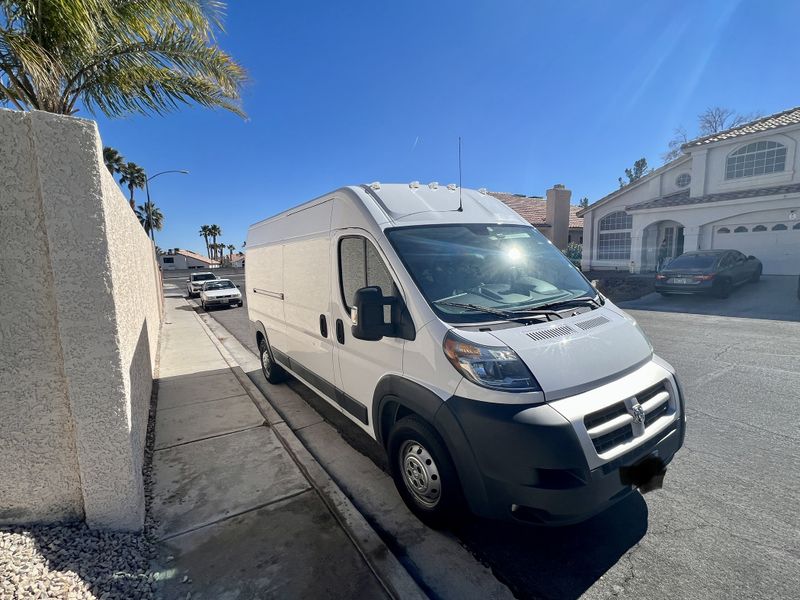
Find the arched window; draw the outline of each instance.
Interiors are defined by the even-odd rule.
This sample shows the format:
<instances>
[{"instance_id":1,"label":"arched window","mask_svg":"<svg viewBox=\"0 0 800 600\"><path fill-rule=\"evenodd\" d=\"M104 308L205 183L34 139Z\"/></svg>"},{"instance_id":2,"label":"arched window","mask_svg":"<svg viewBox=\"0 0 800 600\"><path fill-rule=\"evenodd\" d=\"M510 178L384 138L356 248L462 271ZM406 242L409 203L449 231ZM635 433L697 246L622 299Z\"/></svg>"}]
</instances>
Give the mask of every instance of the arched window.
<instances>
[{"instance_id":1,"label":"arched window","mask_svg":"<svg viewBox=\"0 0 800 600\"><path fill-rule=\"evenodd\" d=\"M784 224L777 224L772 227L773 232L774 231L784 231L788 230L788 227Z\"/></svg>"},{"instance_id":2,"label":"arched window","mask_svg":"<svg viewBox=\"0 0 800 600\"><path fill-rule=\"evenodd\" d=\"M774 141L759 141L748 144L732 153L727 157L725 179L733 179L784 171L786 159L786 146Z\"/></svg>"},{"instance_id":3,"label":"arched window","mask_svg":"<svg viewBox=\"0 0 800 600\"><path fill-rule=\"evenodd\" d=\"M598 229L598 259L603 260L630 260L632 216L622 211L618 211L609 214L600 219Z\"/></svg>"},{"instance_id":4,"label":"arched window","mask_svg":"<svg viewBox=\"0 0 800 600\"><path fill-rule=\"evenodd\" d=\"M766 226L762 225L757 225L751 230L754 232L762 232L767 231L767 230Z\"/></svg>"},{"instance_id":5,"label":"arched window","mask_svg":"<svg viewBox=\"0 0 800 600\"><path fill-rule=\"evenodd\" d=\"M730 233L730 229L726 227L722 227L718 229L717 232L721 234L726 234Z\"/></svg>"},{"instance_id":6,"label":"arched window","mask_svg":"<svg viewBox=\"0 0 800 600\"><path fill-rule=\"evenodd\" d=\"M734 229L734 233L739 233L746 232L748 231L747 227L741 226L739 226Z\"/></svg>"}]
</instances>

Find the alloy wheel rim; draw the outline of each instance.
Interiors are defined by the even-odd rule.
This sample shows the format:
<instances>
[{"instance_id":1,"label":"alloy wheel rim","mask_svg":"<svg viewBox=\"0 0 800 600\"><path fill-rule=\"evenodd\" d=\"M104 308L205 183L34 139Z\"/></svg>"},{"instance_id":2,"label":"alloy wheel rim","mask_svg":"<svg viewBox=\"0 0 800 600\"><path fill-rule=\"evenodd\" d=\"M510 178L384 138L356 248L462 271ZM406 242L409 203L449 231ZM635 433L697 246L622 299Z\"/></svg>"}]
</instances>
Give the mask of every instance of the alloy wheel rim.
<instances>
[{"instance_id":1,"label":"alloy wheel rim","mask_svg":"<svg viewBox=\"0 0 800 600\"><path fill-rule=\"evenodd\" d=\"M426 508L433 508L439 503L441 496L441 477L437 466L431 454L418 442L410 440L403 443L400 453L399 458L402 475L405 486L419 504Z\"/></svg>"}]
</instances>

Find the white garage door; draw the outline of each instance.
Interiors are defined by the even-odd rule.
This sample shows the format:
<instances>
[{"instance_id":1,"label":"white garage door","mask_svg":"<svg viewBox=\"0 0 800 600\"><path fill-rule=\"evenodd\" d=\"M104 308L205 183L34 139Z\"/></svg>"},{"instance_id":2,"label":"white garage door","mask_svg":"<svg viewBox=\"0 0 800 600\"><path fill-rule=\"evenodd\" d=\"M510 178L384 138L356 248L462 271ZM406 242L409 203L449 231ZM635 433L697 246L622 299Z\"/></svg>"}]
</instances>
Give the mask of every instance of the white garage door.
<instances>
[{"instance_id":1,"label":"white garage door","mask_svg":"<svg viewBox=\"0 0 800 600\"><path fill-rule=\"evenodd\" d=\"M712 247L718 249L735 249L745 254L755 256L762 261L765 274L788 275L797 275L800 271L800 221L730 224L721 225L714 228Z\"/></svg>"}]
</instances>

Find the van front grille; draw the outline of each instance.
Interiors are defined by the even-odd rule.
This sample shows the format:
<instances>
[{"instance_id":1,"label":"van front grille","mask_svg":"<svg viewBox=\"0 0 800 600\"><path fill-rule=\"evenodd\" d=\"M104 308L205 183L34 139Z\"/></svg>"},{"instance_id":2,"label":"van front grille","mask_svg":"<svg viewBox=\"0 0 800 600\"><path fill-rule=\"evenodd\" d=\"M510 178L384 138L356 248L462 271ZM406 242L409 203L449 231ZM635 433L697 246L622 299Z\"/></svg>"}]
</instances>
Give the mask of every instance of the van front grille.
<instances>
[{"instance_id":1,"label":"van front grille","mask_svg":"<svg viewBox=\"0 0 800 600\"><path fill-rule=\"evenodd\" d=\"M675 413L675 402L670 393L666 381L662 381L629 398L615 403L598 411L586 415L583 421L597 453L601 455L610 451L617 447L645 434L649 428L661 418ZM644 423L635 419L635 409L638 405L644 412Z\"/></svg>"}]
</instances>

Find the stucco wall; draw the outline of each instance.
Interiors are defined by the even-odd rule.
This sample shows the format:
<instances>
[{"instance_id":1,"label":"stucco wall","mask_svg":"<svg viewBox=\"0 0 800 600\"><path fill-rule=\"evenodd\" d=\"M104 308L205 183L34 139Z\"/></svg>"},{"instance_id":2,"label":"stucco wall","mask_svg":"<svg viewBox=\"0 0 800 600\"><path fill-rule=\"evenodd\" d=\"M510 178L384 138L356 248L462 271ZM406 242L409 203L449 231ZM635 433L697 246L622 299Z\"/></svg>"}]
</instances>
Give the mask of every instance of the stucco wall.
<instances>
[{"instance_id":1,"label":"stucco wall","mask_svg":"<svg viewBox=\"0 0 800 600\"><path fill-rule=\"evenodd\" d=\"M84 515L89 525L119 529L139 529L143 523L144 505L141 469L148 408L161 319L160 281L150 242L102 162L101 142L94 122L40 113L0 112L0 130L4 131L0 169L18 186L1 185L4 236L8 249L0 263L4 281L11 280L16 302L3 298L1 350L2 368L0 415L13 414L13 430L0 418L0 448L11 450L12 458L0 461L0 522L52 521ZM56 373L42 393L33 395L30 388L43 385L42 363ZM5 276L26 262L39 266L20 280ZM5 359L30 343L29 360L21 363ZM51 413L54 423L47 429L40 426L40 410ZM52 470L70 483L59 487L53 478L40 480ZM24 300L35 294L39 311L32 315ZM31 232L38 226L42 243L31 245ZM43 493L26 493L35 480ZM5 206L16 208L6 219ZM26 388L19 381L31 380ZM62 409L54 414L51 405Z\"/></svg>"}]
</instances>

